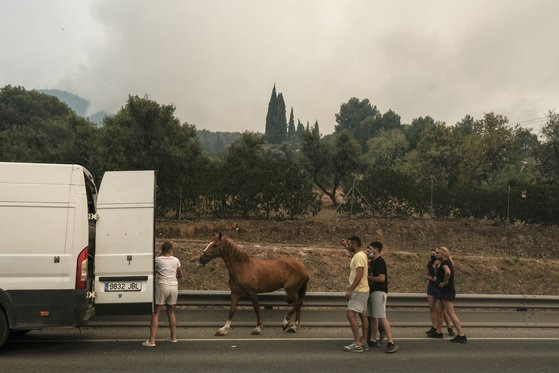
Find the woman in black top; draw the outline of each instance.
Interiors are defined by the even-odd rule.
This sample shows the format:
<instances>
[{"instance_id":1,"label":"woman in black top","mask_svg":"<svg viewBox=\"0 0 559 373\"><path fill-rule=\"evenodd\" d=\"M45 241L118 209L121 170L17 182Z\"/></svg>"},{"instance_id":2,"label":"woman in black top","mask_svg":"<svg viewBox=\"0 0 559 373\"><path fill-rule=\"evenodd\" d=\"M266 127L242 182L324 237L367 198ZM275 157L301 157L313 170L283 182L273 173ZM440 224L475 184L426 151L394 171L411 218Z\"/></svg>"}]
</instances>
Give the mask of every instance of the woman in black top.
<instances>
[{"instance_id":1,"label":"woman in black top","mask_svg":"<svg viewBox=\"0 0 559 373\"><path fill-rule=\"evenodd\" d=\"M439 247L435 252L436 259L441 261L436 273L436 281L439 293L439 297L441 306L438 307L437 328L437 333L443 334L441 331L442 327L443 309L447 312L457 330L458 335L451 340L451 342L466 343L467 339L461 327L461 323L455 311L453 303L455 299L454 277L455 273L452 260L448 248L444 247Z\"/></svg>"},{"instance_id":2,"label":"woman in black top","mask_svg":"<svg viewBox=\"0 0 559 373\"><path fill-rule=\"evenodd\" d=\"M437 318L437 312L436 308L437 302L439 298L439 292L436 280L436 271L440 264L435 255L435 251L434 248L431 252L431 256L429 261L427 264L427 278L428 282L427 287L427 295L430 312L431 319L432 323L432 327L425 334L432 334L436 332ZM448 333L451 336L455 336L451 326L450 319L447 313L443 310L443 317L446 324ZM439 335L435 335L431 337L440 337Z\"/></svg>"}]
</instances>

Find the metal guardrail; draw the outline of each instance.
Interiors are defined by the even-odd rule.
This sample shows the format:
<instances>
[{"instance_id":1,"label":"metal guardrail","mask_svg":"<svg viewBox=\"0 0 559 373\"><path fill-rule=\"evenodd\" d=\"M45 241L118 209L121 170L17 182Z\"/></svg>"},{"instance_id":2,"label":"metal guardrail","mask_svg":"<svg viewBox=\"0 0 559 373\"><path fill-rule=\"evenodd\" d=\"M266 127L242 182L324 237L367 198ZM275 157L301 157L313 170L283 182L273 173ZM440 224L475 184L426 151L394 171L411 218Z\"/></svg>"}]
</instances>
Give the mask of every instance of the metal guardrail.
<instances>
[{"instance_id":1,"label":"metal guardrail","mask_svg":"<svg viewBox=\"0 0 559 373\"><path fill-rule=\"evenodd\" d=\"M503 295L491 295L461 294L456 297L455 305L459 310L460 318L464 327L535 328L559 328L559 296ZM189 291L180 291L177 306L198 306L202 308L185 310L177 314L181 326L194 327L218 327L223 325L230 302L230 291L208 291L193 290ZM343 292L308 292L305 298L303 324L307 326L322 327L333 327L348 326L344 311L348 304ZM392 325L398 327L429 327L429 323L427 298L425 294L399 293L390 293L387 305L390 310L390 320ZM280 326L287 305L285 292L277 292L259 294L260 306L266 309L263 313L264 322L268 326ZM149 316L96 316L86 322L85 326L99 327L118 326L138 326L147 327L149 323ZM235 314L234 326L253 326L255 321L252 309ZM242 297L238 303L242 306L253 306L248 297ZM213 309L204 306L215 306Z\"/></svg>"},{"instance_id":2,"label":"metal guardrail","mask_svg":"<svg viewBox=\"0 0 559 373\"><path fill-rule=\"evenodd\" d=\"M499 295L457 294L454 307L465 308L484 308L525 310L530 309L559 309L559 296L515 295ZM180 291L177 305L184 306L230 306L230 291L210 291L188 290ZM347 300L343 292L308 292L305 298L304 307L347 307ZM396 308L424 308L428 306L426 294L406 293L390 293L387 302L387 307ZM274 292L259 294L259 300L260 306L271 308L287 305L285 292L278 291ZM241 297L238 305L245 306L253 305L247 297Z\"/></svg>"}]
</instances>

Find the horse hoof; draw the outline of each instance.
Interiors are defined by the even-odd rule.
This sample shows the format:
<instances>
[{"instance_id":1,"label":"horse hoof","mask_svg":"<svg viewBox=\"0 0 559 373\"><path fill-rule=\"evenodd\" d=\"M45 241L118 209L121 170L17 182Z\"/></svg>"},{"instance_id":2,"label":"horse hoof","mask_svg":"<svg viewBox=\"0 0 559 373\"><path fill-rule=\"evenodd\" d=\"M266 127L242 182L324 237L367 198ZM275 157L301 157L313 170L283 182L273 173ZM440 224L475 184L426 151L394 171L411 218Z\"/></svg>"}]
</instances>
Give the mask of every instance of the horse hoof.
<instances>
[{"instance_id":1,"label":"horse hoof","mask_svg":"<svg viewBox=\"0 0 559 373\"><path fill-rule=\"evenodd\" d=\"M296 333L296 329L292 326L286 329L287 334L288 333Z\"/></svg>"},{"instance_id":2,"label":"horse hoof","mask_svg":"<svg viewBox=\"0 0 559 373\"><path fill-rule=\"evenodd\" d=\"M222 332L218 330L214 335L215 336L224 336L228 334L223 332Z\"/></svg>"},{"instance_id":3,"label":"horse hoof","mask_svg":"<svg viewBox=\"0 0 559 373\"><path fill-rule=\"evenodd\" d=\"M254 330L251 332L251 335L260 335L261 333L260 331Z\"/></svg>"}]
</instances>

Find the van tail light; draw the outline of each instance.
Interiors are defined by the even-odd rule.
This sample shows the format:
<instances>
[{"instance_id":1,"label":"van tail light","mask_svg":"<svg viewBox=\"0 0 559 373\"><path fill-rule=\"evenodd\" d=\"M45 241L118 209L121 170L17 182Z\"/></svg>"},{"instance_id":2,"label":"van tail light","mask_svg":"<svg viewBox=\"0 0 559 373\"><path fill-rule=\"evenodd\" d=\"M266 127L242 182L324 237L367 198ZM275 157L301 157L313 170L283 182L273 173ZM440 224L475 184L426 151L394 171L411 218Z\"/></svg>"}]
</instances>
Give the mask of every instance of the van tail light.
<instances>
[{"instance_id":1,"label":"van tail light","mask_svg":"<svg viewBox=\"0 0 559 373\"><path fill-rule=\"evenodd\" d=\"M88 246L82 250L78 256L77 260L76 273L76 289L86 289L87 285L88 273Z\"/></svg>"}]
</instances>

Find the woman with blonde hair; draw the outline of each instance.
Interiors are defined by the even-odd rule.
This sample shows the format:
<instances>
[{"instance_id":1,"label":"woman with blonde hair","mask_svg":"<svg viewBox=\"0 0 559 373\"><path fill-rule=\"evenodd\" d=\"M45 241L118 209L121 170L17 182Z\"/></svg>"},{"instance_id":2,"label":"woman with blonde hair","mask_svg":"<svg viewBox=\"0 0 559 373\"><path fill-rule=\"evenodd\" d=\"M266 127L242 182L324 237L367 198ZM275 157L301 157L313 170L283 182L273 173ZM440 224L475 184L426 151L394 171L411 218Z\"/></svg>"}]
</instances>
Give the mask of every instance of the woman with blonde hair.
<instances>
[{"instance_id":1,"label":"woman with blonde hair","mask_svg":"<svg viewBox=\"0 0 559 373\"><path fill-rule=\"evenodd\" d=\"M435 256L441 262L436 271L436 282L438 289L438 296L440 301L437 306L437 330L431 334L442 339L442 329L443 309L445 310L452 321L458 333L459 334L449 341L456 343L467 343L467 339L462 329L460 321L455 311L453 303L456 295L454 282L455 278L455 274L454 265L448 248L441 246L435 250Z\"/></svg>"},{"instance_id":2,"label":"woman with blonde hair","mask_svg":"<svg viewBox=\"0 0 559 373\"><path fill-rule=\"evenodd\" d=\"M432 326L425 334L430 335L437 331L437 308L436 306L438 302L438 287L436 281L436 270L440 264L435 255L435 249L432 249L430 259L427 265L427 275L426 277L428 281L427 288L427 295ZM451 322L449 316L443 308L443 319L446 324L449 337L455 335L451 326ZM437 335L431 335L431 337L441 337Z\"/></svg>"}]
</instances>

